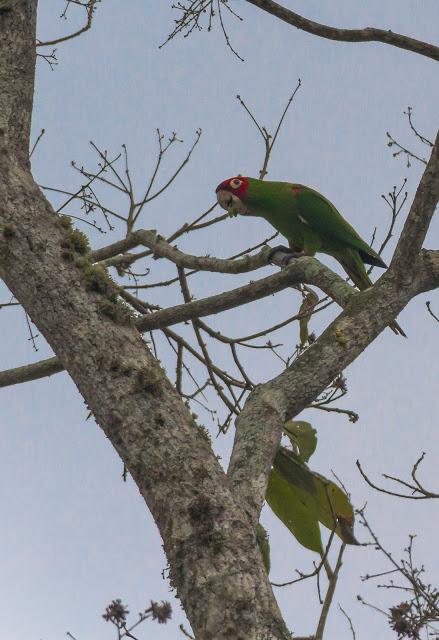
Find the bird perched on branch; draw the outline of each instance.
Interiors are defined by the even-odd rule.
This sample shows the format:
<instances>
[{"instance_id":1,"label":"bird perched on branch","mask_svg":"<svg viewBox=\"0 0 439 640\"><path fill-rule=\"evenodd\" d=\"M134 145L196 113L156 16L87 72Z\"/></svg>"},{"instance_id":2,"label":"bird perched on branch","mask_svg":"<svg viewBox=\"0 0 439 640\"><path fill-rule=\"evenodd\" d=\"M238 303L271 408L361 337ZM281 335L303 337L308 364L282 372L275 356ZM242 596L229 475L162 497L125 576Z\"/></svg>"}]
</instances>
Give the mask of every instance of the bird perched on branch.
<instances>
[{"instance_id":1,"label":"bird perched on branch","mask_svg":"<svg viewBox=\"0 0 439 640\"><path fill-rule=\"evenodd\" d=\"M291 257L314 256L316 252L322 252L332 256L338 261L357 287L361 290L367 289L373 284L366 271L364 264L386 268L384 261L358 234L350 224L345 220L332 203L316 191L303 185L284 182L264 181L239 175L221 182L216 189L218 204L232 215L242 215L263 217L288 240ZM388 325L395 333L406 337L404 332L395 321Z\"/></svg>"}]
</instances>

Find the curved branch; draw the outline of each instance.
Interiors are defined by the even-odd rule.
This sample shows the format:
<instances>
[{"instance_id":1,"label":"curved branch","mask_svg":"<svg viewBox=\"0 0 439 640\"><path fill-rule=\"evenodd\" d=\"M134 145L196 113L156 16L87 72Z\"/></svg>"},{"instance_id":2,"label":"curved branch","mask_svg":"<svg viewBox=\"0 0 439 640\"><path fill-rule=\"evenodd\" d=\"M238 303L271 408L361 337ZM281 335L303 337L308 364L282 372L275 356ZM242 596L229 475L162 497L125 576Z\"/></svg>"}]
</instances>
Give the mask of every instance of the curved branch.
<instances>
[{"instance_id":1,"label":"curved branch","mask_svg":"<svg viewBox=\"0 0 439 640\"><path fill-rule=\"evenodd\" d=\"M145 331L159 328L221 312L255 301L273 294L292 286L304 282L318 286L329 295L343 307L356 292L354 288L349 285L339 276L312 257L302 257L293 263L287 268L275 274L250 283L241 287L202 299L184 303L170 308L157 311L138 320L137 326L140 331Z\"/></svg>"},{"instance_id":2,"label":"curved branch","mask_svg":"<svg viewBox=\"0 0 439 640\"><path fill-rule=\"evenodd\" d=\"M140 240L136 234L136 232L130 234L125 238L95 250L91 252L90 257L91 261L96 262L101 262L122 254L129 250L139 246L141 244Z\"/></svg>"},{"instance_id":3,"label":"curved branch","mask_svg":"<svg viewBox=\"0 0 439 640\"><path fill-rule=\"evenodd\" d=\"M411 484L399 478L394 477L387 474L382 474L385 479L391 480L409 489L412 493L401 493L388 489L383 488L372 482L363 469L358 459L356 461L356 465L361 475L368 485L377 491L391 496L414 500L424 500L428 499L439 498L439 494L425 489L419 482L416 477L416 472L418 467L425 457L425 452L423 452L414 465L412 469L412 478L416 484Z\"/></svg>"},{"instance_id":4,"label":"curved branch","mask_svg":"<svg viewBox=\"0 0 439 640\"><path fill-rule=\"evenodd\" d=\"M61 372L63 368L57 358L53 357L45 360L0 372L0 388L35 380ZM422 251L417 263L416 270L417 277L413 284L411 297L435 288L439 286L439 251ZM162 312L157 312L138 320L138 329L143 322L148 327L143 330L151 330L147 323L151 317L151 324L161 325L164 317L163 315L157 319L155 315ZM352 288L341 279L337 284L343 285L346 296L349 297L350 291L354 293ZM334 284L339 276L328 270L321 265L327 278L334 275ZM177 337L170 329L164 329L165 333L172 337ZM206 304L211 299L207 298L196 302ZM277 286L275 278L282 274L276 274L272 277L272 282ZM192 315L196 307L192 307L190 318L197 316ZM191 350L190 344L185 344L186 349ZM311 257L301 260L314 261ZM198 358L197 352L190 352ZM141 302L137 300L140 310ZM180 313L179 309L179 304L176 313ZM247 286L250 292L251 284ZM228 296L231 292L222 295ZM270 295L271 290L265 295ZM123 298L126 293L121 293ZM244 304L241 300L238 304ZM162 311L171 312L166 309ZM164 330L162 326L158 327Z\"/></svg>"},{"instance_id":5,"label":"curved branch","mask_svg":"<svg viewBox=\"0 0 439 640\"><path fill-rule=\"evenodd\" d=\"M416 192L415 197L394 254L389 270L402 279L410 280L414 271L416 257L420 251L439 200L439 130L431 154L431 155Z\"/></svg>"},{"instance_id":6,"label":"curved branch","mask_svg":"<svg viewBox=\"0 0 439 640\"><path fill-rule=\"evenodd\" d=\"M36 47L48 46L52 46L72 39L79 36L90 29L92 25L96 5L99 0L90 0L89 4L86 8L87 12L87 20L84 26L78 30L66 36L63 36L55 39L42 42L37 40Z\"/></svg>"},{"instance_id":7,"label":"curved branch","mask_svg":"<svg viewBox=\"0 0 439 640\"><path fill-rule=\"evenodd\" d=\"M439 61L439 47L416 39L387 30L368 27L360 29L342 29L326 25L312 21L271 0L248 0L246 1L287 23L311 34L331 40L349 42L380 42L416 53L427 57Z\"/></svg>"},{"instance_id":8,"label":"curved branch","mask_svg":"<svg viewBox=\"0 0 439 640\"><path fill-rule=\"evenodd\" d=\"M252 283L223 293L148 314L138 319L135 324L138 330L142 332L164 328L177 323L221 312L262 298L287 288L303 280L315 284L332 295L342 307L356 291L339 276L313 258L308 257L295 261L285 270ZM33 380L48 376L63 370L62 366L56 358L50 358L43 361L0 372L0 388ZM125 298L125 292L120 293Z\"/></svg>"},{"instance_id":9,"label":"curved branch","mask_svg":"<svg viewBox=\"0 0 439 640\"><path fill-rule=\"evenodd\" d=\"M439 251L422 251L416 261L412 283L404 287L389 274L385 274L374 286L352 297L345 310L335 319L318 339L282 373L272 380L255 388L248 398L243 410L236 421L236 435L228 471L228 477L236 493L240 495L253 522L257 523L266 488L266 482L273 458L279 445L283 424L306 408L379 334L406 305L412 297L430 288L439 287Z\"/></svg>"},{"instance_id":10,"label":"curved branch","mask_svg":"<svg viewBox=\"0 0 439 640\"><path fill-rule=\"evenodd\" d=\"M318 339L281 374L265 384L258 386L249 396L242 412L236 422L236 434L228 471L228 475L235 492L240 495L254 524L258 522L260 509L265 495L267 479L274 456L278 448L284 423L304 409L361 353L398 314L414 295L439 285L439 251L420 251L424 239L439 198L439 138L438 134L430 159L421 179L390 268L374 286L351 298L346 308L330 325Z\"/></svg>"},{"instance_id":11,"label":"curved branch","mask_svg":"<svg viewBox=\"0 0 439 640\"><path fill-rule=\"evenodd\" d=\"M224 259L207 256L197 256L184 253L169 243L154 230L142 230L130 233L126 238L91 252L91 261L98 262L111 258L140 245L147 247L155 257L166 258L179 267L215 272L235 274L248 272L267 266L270 247L266 246L259 252L253 255L247 255L239 259Z\"/></svg>"},{"instance_id":12,"label":"curved branch","mask_svg":"<svg viewBox=\"0 0 439 640\"><path fill-rule=\"evenodd\" d=\"M270 247L265 247L258 253L252 256L248 255L238 260L223 259L206 256L196 256L184 253L170 244L162 237L158 235L155 231L147 230L140 230L133 233L139 240L139 244L142 244L150 249L155 257L162 257L168 259L179 267L225 273L243 273L268 265L268 254L270 251Z\"/></svg>"}]
</instances>

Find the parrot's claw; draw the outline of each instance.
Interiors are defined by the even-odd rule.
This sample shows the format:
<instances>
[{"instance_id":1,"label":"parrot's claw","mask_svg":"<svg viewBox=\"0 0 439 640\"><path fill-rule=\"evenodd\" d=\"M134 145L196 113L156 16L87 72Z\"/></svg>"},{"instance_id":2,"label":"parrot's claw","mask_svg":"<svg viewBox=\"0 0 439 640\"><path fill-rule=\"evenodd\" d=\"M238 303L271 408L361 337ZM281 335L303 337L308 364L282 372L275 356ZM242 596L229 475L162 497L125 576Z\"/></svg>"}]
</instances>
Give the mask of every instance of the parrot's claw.
<instances>
[{"instance_id":1,"label":"parrot's claw","mask_svg":"<svg viewBox=\"0 0 439 640\"><path fill-rule=\"evenodd\" d=\"M286 254L290 256L292 252L291 248L287 247L283 245L278 245L270 250L267 256L267 260L270 264L272 262L274 257L277 252L281 253Z\"/></svg>"},{"instance_id":2,"label":"parrot's claw","mask_svg":"<svg viewBox=\"0 0 439 640\"><path fill-rule=\"evenodd\" d=\"M300 251L299 252L292 249L283 245L279 245L270 250L267 257L267 261L281 267L285 267L294 259L302 257L304 253ZM277 257L276 254L280 254Z\"/></svg>"}]
</instances>

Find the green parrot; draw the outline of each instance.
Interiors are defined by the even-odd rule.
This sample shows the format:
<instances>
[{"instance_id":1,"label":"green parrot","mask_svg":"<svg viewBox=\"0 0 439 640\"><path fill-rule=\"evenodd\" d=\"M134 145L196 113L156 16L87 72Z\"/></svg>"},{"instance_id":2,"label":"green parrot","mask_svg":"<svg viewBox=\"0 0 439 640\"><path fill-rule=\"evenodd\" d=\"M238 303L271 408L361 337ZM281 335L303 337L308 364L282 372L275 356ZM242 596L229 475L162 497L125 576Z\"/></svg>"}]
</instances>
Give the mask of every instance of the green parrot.
<instances>
[{"instance_id":1,"label":"green parrot","mask_svg":"<svg viewBox=\"0 0 439 640\"><path fill-rule=\"evenodd\" d=\"M357 287L361 290L367 289L373 284L367 274L364 263L375 266L386 268L386 265L381 258L358 234L336 209L332 203L316 191L303 185L284 182L264 181L239 175L221 182L216 189L217 200L221 207L233 214L263 217L288 240L292 255L296 257L303 255L314 256L316 252L322 252L332 256L338 261ZM405 333L395 321L388 326L396 333L406 337Z\"/></svg>"}]
</instances>

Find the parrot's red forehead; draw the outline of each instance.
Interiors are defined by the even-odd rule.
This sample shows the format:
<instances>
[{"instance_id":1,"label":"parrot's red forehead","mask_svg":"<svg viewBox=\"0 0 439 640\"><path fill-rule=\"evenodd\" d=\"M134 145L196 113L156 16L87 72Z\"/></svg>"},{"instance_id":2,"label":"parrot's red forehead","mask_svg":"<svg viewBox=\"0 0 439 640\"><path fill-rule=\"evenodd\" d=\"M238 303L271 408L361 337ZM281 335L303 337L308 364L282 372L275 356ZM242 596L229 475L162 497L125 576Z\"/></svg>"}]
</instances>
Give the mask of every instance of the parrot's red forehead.
<instances>
[{"instance_id":1,"label":"parrot's red forehead","mask_svg":"<svg viewBox=\"0 0 439 640\"><path fill-rule=\"evenodd\" d=\"M220 191L227 191L234 194L238 196L242 196L245 192L248 186L249 182L248 178L238 175L239 176L232 177L225 180L218 185L216 189L216 194Z\"/></svg>"}]
</instances>

